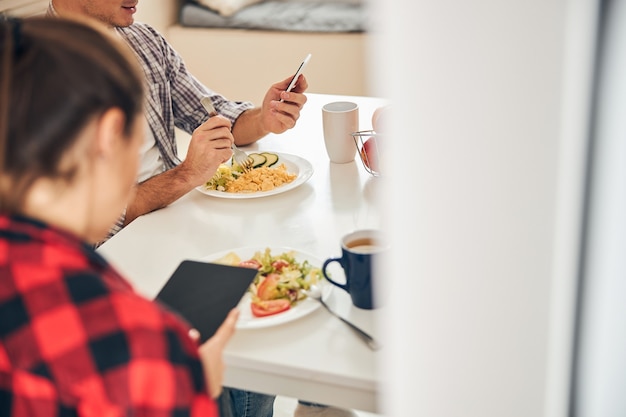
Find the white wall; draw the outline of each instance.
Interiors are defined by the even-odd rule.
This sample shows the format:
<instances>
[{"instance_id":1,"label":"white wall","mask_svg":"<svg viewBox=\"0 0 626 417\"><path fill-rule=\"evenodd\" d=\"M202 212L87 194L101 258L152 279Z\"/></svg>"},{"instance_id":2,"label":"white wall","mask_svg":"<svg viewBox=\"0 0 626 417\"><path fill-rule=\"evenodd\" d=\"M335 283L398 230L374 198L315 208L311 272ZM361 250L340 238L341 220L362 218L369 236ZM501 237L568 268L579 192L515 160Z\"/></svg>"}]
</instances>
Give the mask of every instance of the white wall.
<instances>
[{"instance_id":1,"label":"white wall","mask_svg":"<svg viewBox=\"0 0 626 417\"><path fill-rule=\"evenodd\" d=\"M36 16L44 14L47 9L48 4L48 0L0 0L0 12L9 15L23 17Z\"/></svg>"},{"instance_id":2,"label":"white wall","mask_svg":"<svg viewBox=\"0 0 626 417\"><path fill-rule=\"evenodd\" d=\"M138 21L150 24L162 34L166 35L168 26L177 21L179 6L179 0L141 0L138 5L135 19Z\"/></svg>"},{"instance_id":3,"label":"white wall","mask_svg":"<svg viewBox=\"0 0 626 417\"><path fill-rule=\"evenodd\" d=\"M390 416L420 416L507 417L564 416L571 328L583 167L590 47L592 13L585 21L576 10L596 2L568 0L479 0L448 2L399 0L376 3L383 41L375 43L377 94L391 97L394 104L393 163L386 209L396 247L386 264L390 298L385 328L389 347L381 362L386 390L384 412ZM571 51L571 41L578 36L580 50ZM582 64L572 73L571 62ZM583 21L572 27L574 16Z\"/></svg>"}]
</instances>

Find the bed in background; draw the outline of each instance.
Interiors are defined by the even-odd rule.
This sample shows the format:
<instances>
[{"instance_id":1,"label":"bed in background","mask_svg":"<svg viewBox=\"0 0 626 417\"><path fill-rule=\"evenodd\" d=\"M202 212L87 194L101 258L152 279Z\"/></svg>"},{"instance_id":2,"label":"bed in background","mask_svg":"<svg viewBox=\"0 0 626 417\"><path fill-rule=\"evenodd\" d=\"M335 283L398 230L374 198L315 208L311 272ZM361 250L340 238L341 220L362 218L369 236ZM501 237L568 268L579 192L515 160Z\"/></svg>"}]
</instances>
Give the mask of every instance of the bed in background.
<instances>
[{"instance_id":1,"label":"bed in background","mask_svg":"<svg viewBox=\"0 0 626 417\"><path fill-rule=\"evenodd\" d=\"M233 28L257 30L269 30L303 32L343 33L350 32L365 32L367 21L366 7L359 0L266 0L262 1L254 0L235 0L239 6L224 0L187 0L182 6L180 16L180 23L186 27ZM216 9L208 7L215 4ZM225 6L220 9L219 5Z\"/></svg>"}]
</instances>

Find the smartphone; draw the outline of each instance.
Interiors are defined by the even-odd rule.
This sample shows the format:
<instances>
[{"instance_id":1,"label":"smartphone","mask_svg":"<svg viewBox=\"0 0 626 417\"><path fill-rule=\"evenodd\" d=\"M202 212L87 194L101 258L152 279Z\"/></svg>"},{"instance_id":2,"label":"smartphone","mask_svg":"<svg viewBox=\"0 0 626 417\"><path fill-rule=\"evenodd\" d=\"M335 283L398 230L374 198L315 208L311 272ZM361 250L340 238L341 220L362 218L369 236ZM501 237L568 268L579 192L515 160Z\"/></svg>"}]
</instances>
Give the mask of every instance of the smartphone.
<instances>
[{"instance_id":1,"label":"smartphone","mask_svg":"<svg viewBox=\"0 0 626 417\"><path fill-rule=\"evenodd\" d=\"M308 63L311 57L311 56L310 52L304 59L293 77L290 82L286 90L284 90L288 92L292 90L296 84L299 76L301 74Z\"/></svg>"}]
</instances>

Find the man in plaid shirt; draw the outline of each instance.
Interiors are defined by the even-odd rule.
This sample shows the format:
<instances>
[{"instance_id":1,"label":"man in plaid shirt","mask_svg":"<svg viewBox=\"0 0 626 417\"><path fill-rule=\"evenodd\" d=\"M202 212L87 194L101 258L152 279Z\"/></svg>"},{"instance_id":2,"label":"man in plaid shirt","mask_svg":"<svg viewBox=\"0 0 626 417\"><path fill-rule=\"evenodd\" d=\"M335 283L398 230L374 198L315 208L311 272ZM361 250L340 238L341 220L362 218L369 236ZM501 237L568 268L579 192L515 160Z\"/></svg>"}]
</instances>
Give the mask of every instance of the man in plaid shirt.
<instances>
[{"instance_id":1,"label":"man in plaid shirt","mask_svg":"<svg viewBox=\"0 0 626 417\"><path fill-rule=\"evenodd\" d=\"M303 93L308 87L305 77L301 75L294 89L288 93L284 91L290 82L290 77L271 86L260 107L254 107L253 103L231 101L200 83L187 69L182 58L156 30L148 25L133 20L138 0L53 0L49 3L48 16L62 16L68 13L77 13L97 19L115 30L134 51L145 73L148 91L146 107L147 129L146 141L141 149L142 159L139 173L137 193L111 231L109 237L140 215L165 207L195 188L206 183L215 173L220 163L227 161L232 154L230 146L222 147L214 139L225 138L239 145L251 144L269 133L281 133L294 127L307 98ZM191 142L184 161L179 161L175 136L175 126L192 135ZM220 116L209 118L200 100L208 95ZM230 65L216 59L209 65ZM213 61L208 50L207 62Z\"/></svg>"}]
</instances>

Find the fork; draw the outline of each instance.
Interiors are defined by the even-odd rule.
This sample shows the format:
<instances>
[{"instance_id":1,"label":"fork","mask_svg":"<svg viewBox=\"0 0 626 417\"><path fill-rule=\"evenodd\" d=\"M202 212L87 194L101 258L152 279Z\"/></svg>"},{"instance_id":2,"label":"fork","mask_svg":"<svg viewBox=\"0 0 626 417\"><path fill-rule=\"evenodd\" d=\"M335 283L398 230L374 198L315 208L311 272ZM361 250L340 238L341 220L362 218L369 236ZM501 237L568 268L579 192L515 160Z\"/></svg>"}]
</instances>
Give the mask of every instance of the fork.
<instances>
[{"instance_id":1,"label":"fork","mask_svg":"<svg viewBox=\"0 0 626 417\"><path fill-rule=\"evenodd\" d=\"M231 148L233 152L233 158L236 163L242 168L244 172L249 172L252 168L253 160L243 151L238 148L233 142ZM212 117L218 115L209 97L204 97L201 99L201 103L211 118Z\"/></svg>"},{"instance_id":2,"label":"fork","mask_svg":"<svg viewBox=\"0 0 626 417\"><path fill-rule=\"evenodd\" d=\"M323 299L321 290L315 285L311 285L308 290L302 290L303 293L311 298L316 300L320 302L323 307L330 313L336 317L350 327L355 333L359 337L367 344L369 348L375 351L380 349L381 345L371 336L363 330L351 322L341 316L333 310L330 307Z\"/></svg>"}]
</instances>

